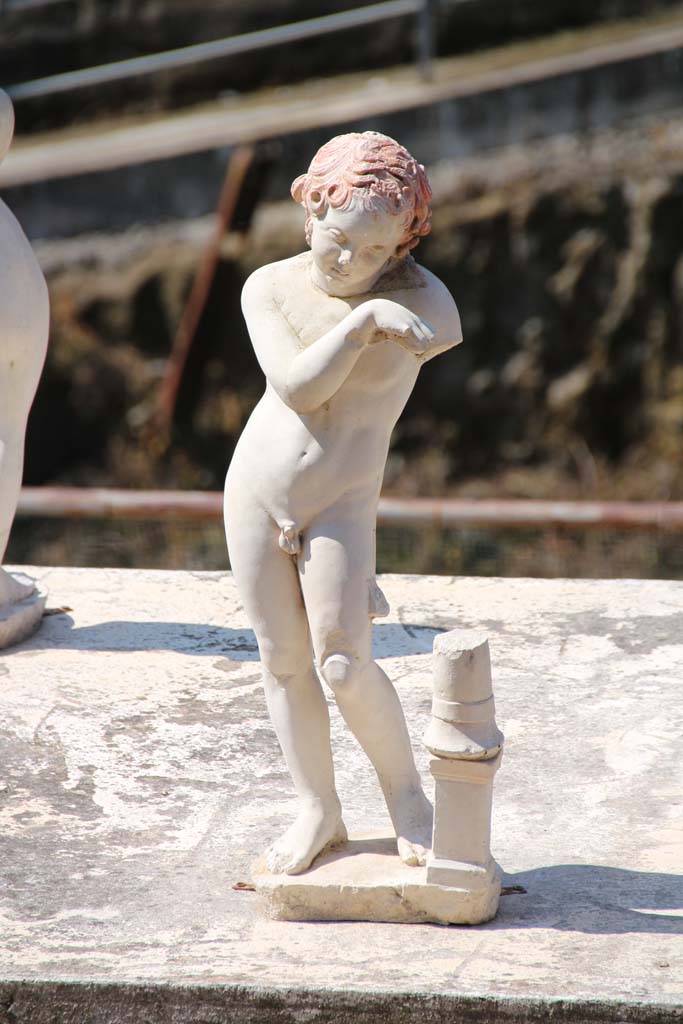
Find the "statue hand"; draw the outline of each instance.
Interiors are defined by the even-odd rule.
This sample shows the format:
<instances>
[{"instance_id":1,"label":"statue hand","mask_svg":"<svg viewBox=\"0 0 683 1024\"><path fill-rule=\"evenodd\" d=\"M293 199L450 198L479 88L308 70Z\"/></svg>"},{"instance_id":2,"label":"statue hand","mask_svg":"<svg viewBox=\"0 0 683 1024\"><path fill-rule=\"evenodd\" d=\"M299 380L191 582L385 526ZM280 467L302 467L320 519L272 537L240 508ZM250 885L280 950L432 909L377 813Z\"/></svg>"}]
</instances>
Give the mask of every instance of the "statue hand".
<instances>
[{"instance_id":1,"label":"statue hand","mask_svg":"<svg viewBox=\"0 0 683 1024\"><path fill-rule=\"evenodd\" d=\"M363 316L369 335L368 344L384 341L394 341L417 356L424 354L435 337L435 331L429 323L398 303L384 299L374 299L362 304L356 312Z\"/></svg>"}]
</instances>

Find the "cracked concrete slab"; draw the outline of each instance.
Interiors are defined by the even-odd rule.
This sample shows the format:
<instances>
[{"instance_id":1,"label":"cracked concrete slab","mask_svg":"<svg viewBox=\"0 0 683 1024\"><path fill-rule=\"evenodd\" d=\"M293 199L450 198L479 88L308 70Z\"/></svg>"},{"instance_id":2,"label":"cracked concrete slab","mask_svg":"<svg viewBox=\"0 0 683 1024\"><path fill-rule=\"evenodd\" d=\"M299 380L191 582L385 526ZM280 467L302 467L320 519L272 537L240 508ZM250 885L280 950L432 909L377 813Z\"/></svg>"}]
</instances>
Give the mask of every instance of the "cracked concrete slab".
<instances>
[{"instance_id":1,"label":"cracked concrete slab","mask_svg":"<svg viewBox=\"0 0 683 1024\"><path fill-rule=\"evenodd\" d=\"M431 704L430 650L438 631L459 627L489 630L498 720L506 736L506 756L495 783L492 852L507 874L496 920L477 927L269 921L259 915L253 893L232 887L249 879L250 864L293 815L293 792L261 696L257 648L228 574L30 568L48 588L52 607L69 609L46 617L38 634L0 655L0 1019L13 1024L72 1021L409 1021L671 1021L680 1019L683 990L683 844L680 759L683 582L506 580L386 576L380 581L394 611L374 626L375 653L399 690L427 786L427 755L420 742ZM348 826L354 833L387 827L388 820L371 768L332 707L337 777Z\"/></svg>"}]
</instances>

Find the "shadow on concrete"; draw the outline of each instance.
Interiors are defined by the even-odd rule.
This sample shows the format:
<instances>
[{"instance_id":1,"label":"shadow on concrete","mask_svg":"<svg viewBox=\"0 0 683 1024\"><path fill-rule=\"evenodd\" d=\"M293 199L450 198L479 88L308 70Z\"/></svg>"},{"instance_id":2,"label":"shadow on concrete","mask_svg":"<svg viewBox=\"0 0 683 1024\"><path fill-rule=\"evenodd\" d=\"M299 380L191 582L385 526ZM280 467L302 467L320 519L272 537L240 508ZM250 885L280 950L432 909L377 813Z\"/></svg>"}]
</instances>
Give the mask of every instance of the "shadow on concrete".
<instances>
[{"instance_id":1,"label":"shadow on concrete","mask_svg":"<svg viewBox=\"0 0 683 1024\"><path fill-rule=\"evenodd\" d=\"M88 651L124 652L165 650L196 656L228 656L236 660L259 661L256 639L252 630L185 622L112 620L88 626L76 626L72 617L64 612L46 617L39 632L13 650L29 650L68 649ZM377 658L430 654L434 638L443 629L421 625L390 623L380 623L373 626L373 656Z\"/></svg>"},{"instance_id":2,"label":"shadow on concrete","mask_svg":"<svg viewBox=\"0 0 683 1024\"><path fill-rule=\"evenodd\" d=\"M228 656L237 660L256 661L259 657L256 639L252 630L184 622L111 620L87 626L76 626L72 617L64 613L48 620L37 634L20 648L35 650L64 649L110 652L170 651L196 656Z\"/></svg>"},{"instance_id":3,"label":"shadow on concrete","mask_svg":"<svg viewBox=\"0 0 683 1024\"><path fill-rule=\"evenodd\" d=\"M373 627L373 654L375 658L384 657L394 657L404 655L431 654L434 640L436 636L445 631L445 627L419 625L408 623L386 622L388 623L375 623Z\"/></svg>"},{"instance_id":4,"label":"shadow on concrete","mask_svg":"<svg viewBox=\"0 0 683 1024\"><path fill-rule=\"evenodd\" d=\"M665 873L637 871L613 867L583 864L549 866L504 876L503 887L522 886L527 892L502 895L498 917L487 927L504 929L515 928L545 928L594 934L652 933L678 935L683 934L683 876Z\"/></svg>"}]
</instances>

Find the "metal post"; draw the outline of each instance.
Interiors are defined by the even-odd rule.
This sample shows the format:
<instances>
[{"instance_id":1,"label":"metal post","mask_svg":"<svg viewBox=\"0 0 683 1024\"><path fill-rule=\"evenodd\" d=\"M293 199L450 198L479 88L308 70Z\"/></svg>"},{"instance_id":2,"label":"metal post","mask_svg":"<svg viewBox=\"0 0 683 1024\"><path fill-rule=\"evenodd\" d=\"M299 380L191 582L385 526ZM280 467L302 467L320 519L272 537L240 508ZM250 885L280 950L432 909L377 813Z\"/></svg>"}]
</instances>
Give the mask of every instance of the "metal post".
<instances>
[{"instance_id":1,"label":"metal post","mask_svg":"<svg viewBox=\"0 0 683 1024\"><path fill-rule=\"evenodd\" d=\"M417 56L419 72L424 81L433 81L433 61L435 54L435 39L434 24L437 0L424 0L418 13L417 36Z\"/></svg>"},{"instance_id":2,"label":"metal post","mask_svg":"<svg viewBox=\"0 0 683 1024\"><path fill-rule=\"evenodd\" d=\"M205 308L207 303L219 260L222 239L232 225L235 212L245 180L254 160L255 152L253 146L241 146L236 149L229 160L218 204L212 236L200 260L189 296L176 333L164 376L158 393L156 409L151 422L155 442L159 448L165 449L169 442L173 417L186 363Z\"/></svg>"}]
</instances>

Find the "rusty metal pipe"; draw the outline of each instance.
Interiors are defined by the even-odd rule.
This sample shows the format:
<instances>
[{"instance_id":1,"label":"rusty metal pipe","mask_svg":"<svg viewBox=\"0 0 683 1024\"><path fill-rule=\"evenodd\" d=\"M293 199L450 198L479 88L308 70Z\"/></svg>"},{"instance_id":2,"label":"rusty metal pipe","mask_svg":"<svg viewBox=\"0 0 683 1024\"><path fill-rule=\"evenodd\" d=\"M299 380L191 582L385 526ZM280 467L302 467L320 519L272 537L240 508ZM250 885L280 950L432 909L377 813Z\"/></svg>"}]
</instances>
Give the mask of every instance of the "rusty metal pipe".
<instances>
[{"instance_id":1,"label":"rusty metal pipe","mask_svg":"<svg viewBox=\"0 0 683 1024\"><path fill-rule=\"evenodd\" d=\"M222 240L231 226L245 179L253 163L255 151L253 146L239 146L229 160L216 212L212 235L203 253L196 271L192 287L177 330L157 397L157 403L150 426L160 447L165 448L168 443L179 392L189 355L207 303L218 265Z\"/></svg>"},{"instance_id":2,"label":"rusty metal pipe","mask_svg":"<svg viewBox=\"0 0 683 1024\"><path fill-rule=\"evenodd\" d=\"M384 526L478 527L492 529L512 529L560 527L576 529L610 528L628 530L683 532L683 502L629 502L498 500L472 500L441 498L380 498L377 524ZM22 490L18 510L18 515L51 518L126 519L216 521L222 517L223 495L217 491L128 490L100 488L48 487L28 488Z\"/></svg>"}]
</instances>

